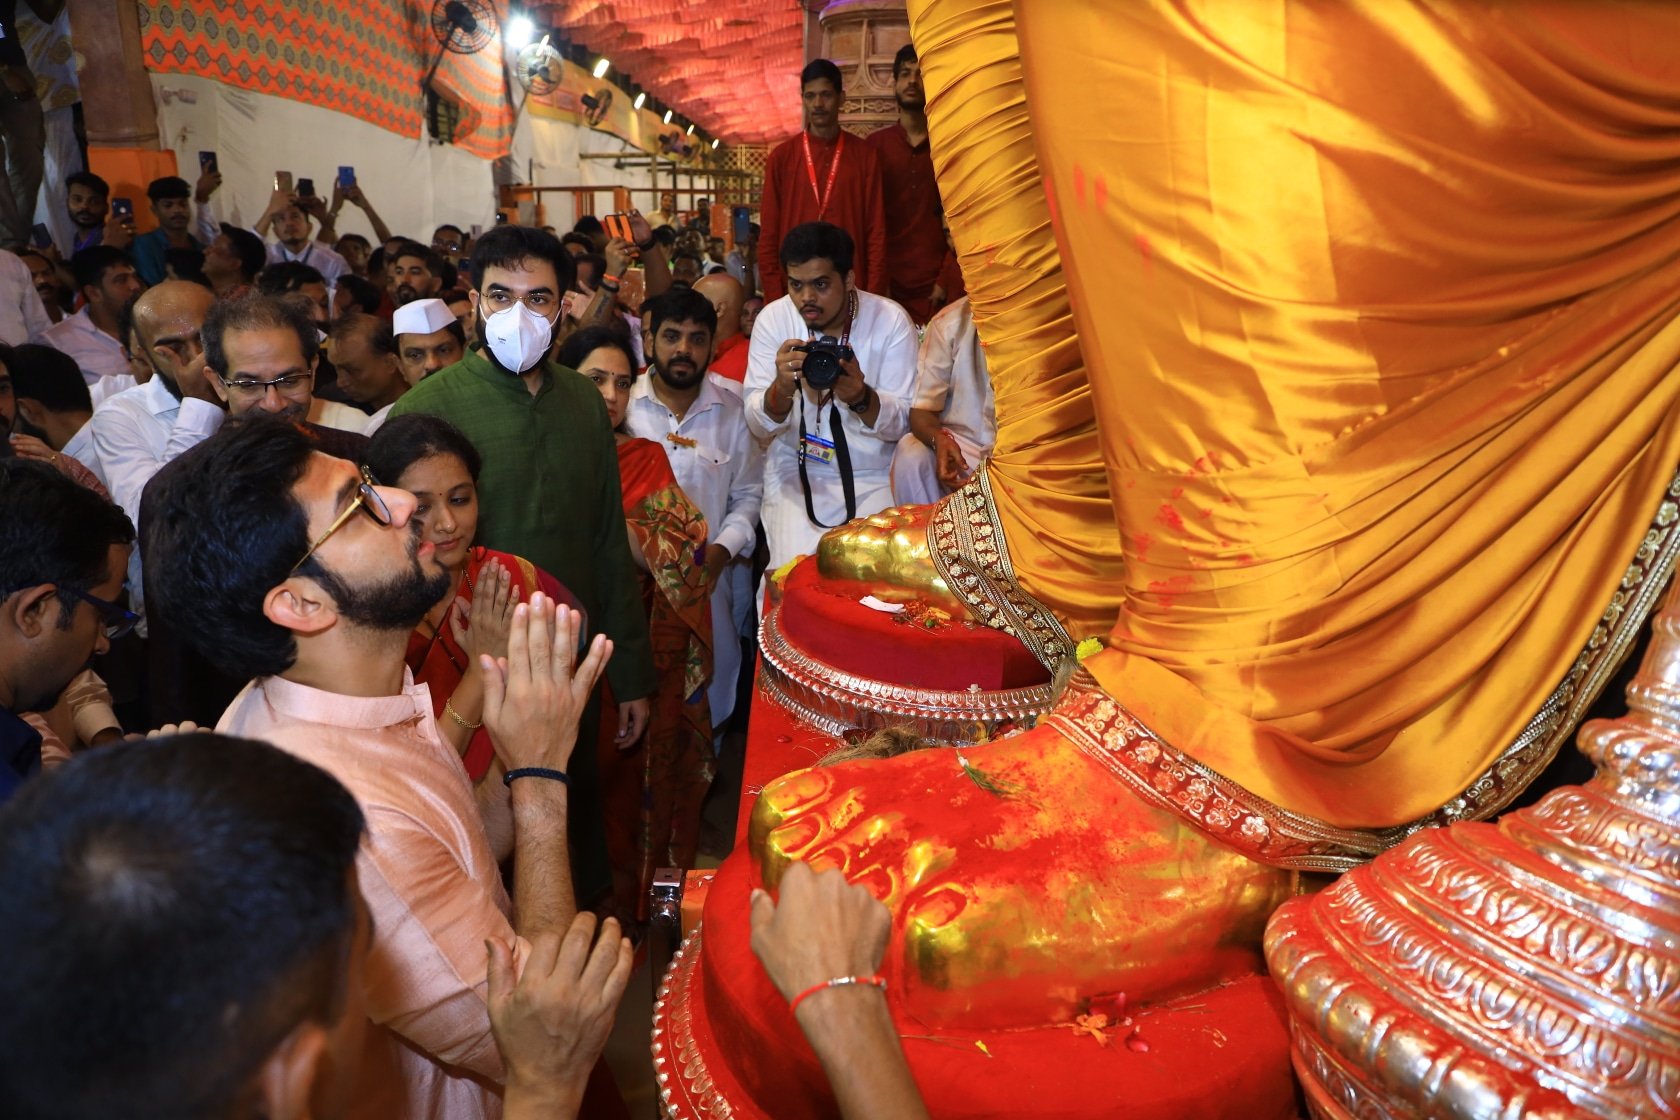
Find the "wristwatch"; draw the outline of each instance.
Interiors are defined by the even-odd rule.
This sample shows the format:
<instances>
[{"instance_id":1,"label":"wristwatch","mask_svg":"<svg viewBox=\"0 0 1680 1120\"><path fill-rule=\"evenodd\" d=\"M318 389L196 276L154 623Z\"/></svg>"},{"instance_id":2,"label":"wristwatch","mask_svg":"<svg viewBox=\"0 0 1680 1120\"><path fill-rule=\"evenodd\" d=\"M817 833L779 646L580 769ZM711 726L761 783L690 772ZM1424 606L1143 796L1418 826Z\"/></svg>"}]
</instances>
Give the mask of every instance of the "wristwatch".
<instances>
[{"instance_id":1,"label":"wristwatch","mask_svg":"<svg viewBox=\"0 0 1680 1120\"><path fill-rule=\"evenodd\" d=\"M847 406L853 413L861 414L867 411L872 401L875 392L872 387L866 385L864 394L860 400Z\"/></svg>"}]
</instances>

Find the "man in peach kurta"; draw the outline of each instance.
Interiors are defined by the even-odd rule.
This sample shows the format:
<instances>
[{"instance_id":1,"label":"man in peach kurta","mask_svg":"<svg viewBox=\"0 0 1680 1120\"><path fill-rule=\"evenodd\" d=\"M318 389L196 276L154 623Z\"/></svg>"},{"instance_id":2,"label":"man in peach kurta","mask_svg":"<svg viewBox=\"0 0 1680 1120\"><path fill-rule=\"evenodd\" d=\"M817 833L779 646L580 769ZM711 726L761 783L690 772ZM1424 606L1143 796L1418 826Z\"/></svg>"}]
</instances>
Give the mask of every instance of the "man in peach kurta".
<instances>
[{"instance_id":1,"label":"man in peach kurta","mask_svg":"<svg viewBox=\"0 0 1680 1120\"><path fill-rule=\"evenodd\" d=\"M256 420L231 426L170 464L156 481L157 503L146 534L160 561L156 609L179 619L183 633L252 680L223 715L219 731L266 740L329 771L354 793L368 822L356 866L375 929L364 981L370 1029L351 1117L469 1119L500 1117L503 1068L491 1031L486 999L486 943L566 929L574 912L566 839L568 763L580 713L610 650L603 638L573 670L577 618L537 595L511 619L507 665L486 670L485 722L513 780L474 794L459 760L438 733L426 686L414 684L402 661L408 633L428 607L448 592L450 577L409 527L413 495L374 484L350 462L322 455L296 426ZM515 869L513 905L501 884L497 862L511 850Z\"/></svg>"}]
</instances>

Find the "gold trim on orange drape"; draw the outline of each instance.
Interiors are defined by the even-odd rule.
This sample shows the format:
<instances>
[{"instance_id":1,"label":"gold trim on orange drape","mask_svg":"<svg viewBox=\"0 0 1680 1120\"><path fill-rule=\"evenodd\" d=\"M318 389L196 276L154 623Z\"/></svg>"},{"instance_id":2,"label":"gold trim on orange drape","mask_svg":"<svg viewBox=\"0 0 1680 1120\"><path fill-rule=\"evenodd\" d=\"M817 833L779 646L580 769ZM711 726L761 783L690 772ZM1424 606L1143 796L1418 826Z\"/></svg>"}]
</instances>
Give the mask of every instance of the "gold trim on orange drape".
<instances>
[{"instance_id":1,"label":"gold trim on orange drape","mask_svg":"<svg viewBox=\"0 0 1680 1120\"><path fill-rule=\"evenodd\" d=\"M932 152L942 197L994 388L999 437L987 470L994 501L993 514L1007 535L1005 567L1012 563L1022 591L1049 606L1075 640L1107 630L1113 619L1122 563L1104 464L1093 419L1090 395L1033 144L1014 30L1014 15L1009 0L967 4L912 0L907 6L923 69ZM975 560L968 570L983 571L990 563Z\"/></svg>"},{"instance_id":2,"label":"gold trim on orange drape","mask_svg":"<svg viewBox=\"0 0 1680 1120\"><path fill-rule=\"evenodd\" d=\"M1058 233L1128 560L1111 650L1086 664L1108 692L1172 745L1278 806L1343 826L1382 827L1424 816L1458 794L1513 740L1572 666L1634 556L1680 458L1680 71L1671 64L1680 11L1663 5L1308 4L1269 0L1171 4L1116 2L1017 5L1033 136L1058 214Z\"/></svg>"}]
</instances>

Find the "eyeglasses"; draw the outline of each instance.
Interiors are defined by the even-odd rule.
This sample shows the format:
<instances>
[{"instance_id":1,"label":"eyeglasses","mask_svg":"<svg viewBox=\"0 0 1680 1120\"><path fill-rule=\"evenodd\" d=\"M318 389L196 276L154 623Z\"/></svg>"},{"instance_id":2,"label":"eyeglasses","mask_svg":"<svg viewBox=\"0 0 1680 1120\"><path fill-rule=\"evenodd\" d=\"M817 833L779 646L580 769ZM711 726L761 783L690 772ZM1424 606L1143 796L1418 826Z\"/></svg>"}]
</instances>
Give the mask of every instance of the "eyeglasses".
<instances>
[{"instance_id":1,"label":"eyeglasses","mask_svg":"<svg viewBox=\"0 0 1680 1120\"><path fill-rule=\"evenodd\" d=\"M56 585L58 594L71 596L90 604L102 617L105 636L112 641L119 639L132 631L140 619L138 614L117 603L87 593L66 585Z\"/></svg>"},{"instance_id":2,"label":"eyeglasses","mask_svg":"<svg viewBox=\"0 0 1680 1120\"><path fill-rule=\"evenodd\" d=\"M556 297L550 292L535 292L520 296L516 296L509 292L499 290L485 294L482 298L483 302L495 311L505 310L512 307L515 303L523 302L528 308L542 314L557 303Z\"/></svg>"},{"instance_id":3,"label":"eyeglasses","mask_svg":"<svg viewBox=\"0 0 1680 1120\"><path fill-rule=\"evenodd\" d=\"M291 396L301 389L307 392L312 385L314 374L309 372L287 374L272 380L265 381L250 379L230 380L219 378L230 394L248 398L256 398L264 396L269 388L274 388L280 396Z\"/></svg>"},{"instance_id":4,"label":"eyeglasses","mask_svg":"<svg viewBox=\"0 0 1680 1120\"><path fill-rule=\"evenodd\" d=\"M393 521L393 515L376 489L377 483L365 465L359 468L362 481L352 501L330 526L310 547L303 557L293 567L287 575L294 574L330 537L346 524L358 509L362 510L380 526L390 526Z\"/></svg>"}]
</instances>

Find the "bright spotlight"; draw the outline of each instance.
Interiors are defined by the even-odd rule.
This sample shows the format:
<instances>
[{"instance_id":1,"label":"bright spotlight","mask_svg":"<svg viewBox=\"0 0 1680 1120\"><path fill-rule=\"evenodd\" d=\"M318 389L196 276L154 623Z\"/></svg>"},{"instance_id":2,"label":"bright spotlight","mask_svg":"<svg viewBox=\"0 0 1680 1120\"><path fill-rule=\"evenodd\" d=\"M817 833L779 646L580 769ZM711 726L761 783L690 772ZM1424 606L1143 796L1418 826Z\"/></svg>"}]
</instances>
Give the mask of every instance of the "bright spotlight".
<instances>
[{"instance_id":1,"label":"bright spotlight","mask_svg":"<svg viewBox=\"0 0 1680 1120\"><path fill-rule=\"evenodd\" d=\"M673 117L673 111L668 109L664 114L663 121L666 124L671 124Z\"/></svg>"},{"instance_id":2,"label":"bright spotlight","mask_svg":"<svg viewBox=\"0 0 1680 1120\"><path fill-rule=\"evenodd\" d=\"M633 106L634 110L641 110L646 101L647 97L646 92L639 92L636 97Z\"/></svg>"},{"instance_id":3,"label":"bright spotlight","mask_svg":"<svg viewBox=\"0 0 1680 1120\"><path fill-rule=\"evenodd\" d=\"M718 138L714 138L711 143L711 147L713 150L717 150L719 146L720 141Z\"/></svg>"},{"instance_id":4,"label":"bright spotlight","mask_svg":"<svg viewBox=\"0 0 1680 1120\"><path fill-rule=\"evenodd\" d=\"M532 42L535 32L535 26L529 18L522 16L518 16L511 19L506 27L505 38L506 44L511 48L516 50L524 47Z\"/></svg>"},{"instance_id":5,"label":"bright spotlight","mask_svg":"<svg viewBox=\"0 0 1680 1120\"><path fill-rule=\"evenodd\" d=\"M610 68L610 61L605 57L601 57L597 62L593 70L593 78L600 79L606 75Z\"/></svg>"},{"instance_id":6,"label":"bright spotlight","mask_svg":"<svg viewBox=\"0 0 1680 1120\"><path fill-rule=\"evenodd\" d=\"M693 136L696 127L692 124L690 124L687 129L687 135Z\"/></svg>"}]
</instances>

